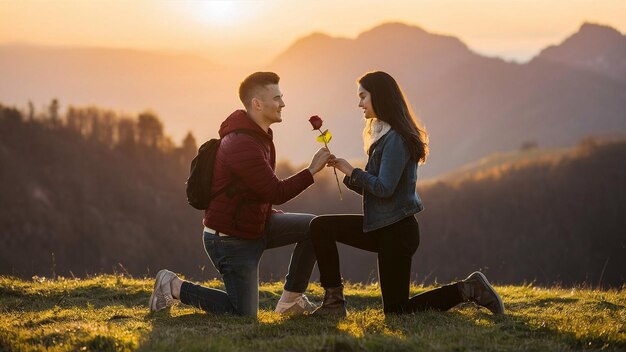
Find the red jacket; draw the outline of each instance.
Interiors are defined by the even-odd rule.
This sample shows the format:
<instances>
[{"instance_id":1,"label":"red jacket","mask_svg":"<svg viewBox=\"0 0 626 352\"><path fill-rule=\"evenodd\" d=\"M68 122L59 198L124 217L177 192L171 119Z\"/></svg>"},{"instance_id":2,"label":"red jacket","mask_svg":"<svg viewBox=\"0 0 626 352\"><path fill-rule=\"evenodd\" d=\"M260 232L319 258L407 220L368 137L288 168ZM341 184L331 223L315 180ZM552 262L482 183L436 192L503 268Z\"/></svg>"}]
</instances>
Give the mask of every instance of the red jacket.
<instances>
[{"instance_id":1,"label":"red jacket","mask_svg":"<svg viewBox=\"0 0 626 352\"><path fill-rule=\"evenodd\" d=\"M267 220L272 213L272 204L281 204L295 197L315 182L310 172L306 169L284 180L279 180L275 173L276 158L271 129L267 134L242 110L236 110L221 125L219 132L221 142L216 156L211 194L235 181L235 187L240 190L233 195L221 194L213 199L205 212L204 225L225 234L248 239L261 238ZM233 132L237 130L245 130L245 133Z\"/></svg>"}]
</instances>

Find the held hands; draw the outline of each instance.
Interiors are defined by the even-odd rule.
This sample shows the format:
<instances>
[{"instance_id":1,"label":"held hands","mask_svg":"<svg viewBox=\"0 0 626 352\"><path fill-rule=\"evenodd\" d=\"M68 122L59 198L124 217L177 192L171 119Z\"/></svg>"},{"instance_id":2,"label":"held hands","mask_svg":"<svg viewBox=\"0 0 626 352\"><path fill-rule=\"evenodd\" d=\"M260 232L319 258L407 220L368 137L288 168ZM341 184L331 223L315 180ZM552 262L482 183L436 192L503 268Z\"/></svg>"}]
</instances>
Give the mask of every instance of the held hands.
<instances>
[{"instance_id":1,"label":"held hands","mask_svg":"<svg viewBox=\"0 0 626 352\"><path fill-rule=\"evenodd\" d=\"M337 158L333 155L329 153L331 152L325 147L319 149L313 157L309 165L308 169L313 176L324 168L324 166L329 167L334 167L339 170L346 175L349 176L351 175L354 168L349 162L342 158Z\"/></svg>"},{"instance_id":2,"label":"held hands","mask_svg":"<svg viewBox=\"0 0 626 352\"><path fill-rule=\"evenodd\" d=\"M309 165L308 169L313 176L317 173L322 170L329 160L331 156L330 151L325 147L319 149L313 157Z\"/></svg>"},{"instance_id":3,"label":"held hands","mask_svg":"<svg viewBox=\"0 0 626 352\"><path fill-rule=\"evenodd\" d=\"M346 175L349 176L351 175L354 168L353 167L349 162L344 159L340 158L337 158L333 155L331 155L329 160L328 161L326 166L329 167L334 167L339 170Z\"/></svg>"}]
</instances>

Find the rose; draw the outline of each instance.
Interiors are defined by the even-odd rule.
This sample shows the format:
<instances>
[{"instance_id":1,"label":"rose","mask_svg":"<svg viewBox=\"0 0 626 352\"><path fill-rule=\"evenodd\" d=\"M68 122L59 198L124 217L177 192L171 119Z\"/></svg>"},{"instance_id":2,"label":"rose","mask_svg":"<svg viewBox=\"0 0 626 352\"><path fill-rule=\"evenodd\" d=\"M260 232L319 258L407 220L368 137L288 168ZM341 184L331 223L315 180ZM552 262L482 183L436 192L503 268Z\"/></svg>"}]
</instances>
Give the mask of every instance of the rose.
<instances>
[{"instance_id":1,"label":"rose","mask_svg":"<svg viewBox=\"0 0 626 352\"><path fill-rule=\"evenodd\" d=\"M328 150L328 144L332 138L332 134L327 130L322 132L321 129L323 121L318 115L314 115L309 118L309 121L313 128L313 130L317 130L321 135L317 137L317 141L324 144ZM338 179L338 178L335 166L333 168L336 179L340 195L340 199L343 200L342 191Z\"/></svg>"},{"instance_id":2,"label":"rose","mask_svg":"<svg viewBox=\"0 0 626 352\"><path fill-rule=\"evenodd\" d=\"M326 148L328 148L328 144L332 138L332 134L327 130L326 129L323 133L321 130L321 126L322 128L323 121L319 116L315 115L309 118L309 122L310 122L313 128L313 130L316 130L320 132L320 136L317 137L317 141L325 144Z\"/></svg>"},{"instance_id":3,"label":"rose","mask_svg":"<svg viewBox=\"0 0 626 352\"><path fill-rule=\"evenodd\" d=\"M319 130L322 126L323 121L319 116L315 115L310 117L309 121L311 124L314 130Z\"/></svg>"}]
</instances>

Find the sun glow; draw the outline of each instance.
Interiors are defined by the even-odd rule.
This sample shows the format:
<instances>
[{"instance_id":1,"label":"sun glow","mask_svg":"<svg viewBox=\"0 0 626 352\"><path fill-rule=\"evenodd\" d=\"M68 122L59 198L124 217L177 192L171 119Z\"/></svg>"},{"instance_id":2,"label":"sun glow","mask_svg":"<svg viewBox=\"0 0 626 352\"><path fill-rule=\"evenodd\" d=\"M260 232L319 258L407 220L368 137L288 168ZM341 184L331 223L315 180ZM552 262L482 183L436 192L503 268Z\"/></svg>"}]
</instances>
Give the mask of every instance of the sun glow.
<instances>
[{"instance_id":1,"label":"sun glow","mask_svg":"<svg viewBox=\"0 0 626 352\"><path fill-rule=\"evenodd\" d=\"M201 1L197 3L197 8L194 10L197 16L207 23L215 25L221 25L221 26L234 24L241 21L242 17L246 14L245 6L241 6L242 2L233 0L210 0L206 1Z\"/></svg>"}]
</instances>

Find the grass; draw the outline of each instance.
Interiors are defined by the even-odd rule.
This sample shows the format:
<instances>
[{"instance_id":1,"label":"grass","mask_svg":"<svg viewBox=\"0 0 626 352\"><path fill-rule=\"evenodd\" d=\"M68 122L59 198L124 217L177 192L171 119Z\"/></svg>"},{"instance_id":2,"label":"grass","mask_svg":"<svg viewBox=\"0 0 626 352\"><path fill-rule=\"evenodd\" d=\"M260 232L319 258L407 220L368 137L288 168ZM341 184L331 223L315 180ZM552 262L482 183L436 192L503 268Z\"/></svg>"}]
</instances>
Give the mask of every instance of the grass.
<instances>
[{"instance_id":1,"label":"grass","mask_svg":"<svg viewBox=\"0 0 626 352\"><path fill-rule=\"evenodd\" d=\"M431 312L399 316L384 316L381 309L379 289L376 285L348 284L346 290L350 314L346 319L333 319L302 316L282 316L272 312L282 290L281 283L266 283L260 288L261 308L258 319L208 314L197 309L182 305L151 315L147 306L153 283L152 279L138 279L125 276L102 275L83 279L59 279L34 278L28 281L10 277L0 277L0 351L28 351L35 350L66 351L163 351L226 350L353 351L357 350L394 351L408 350L469 351L626 350L626 290L606 290L547 288L528 286L497 286L508 312L504 317L494 317L485 309L480 309L472 304L463 304L446 313ZM317 284L311 284L308 295L319 302L323 292ZM412 286L412 295L421 292L429 287ZM207 286L221 287L220 281L210 281Z\"/></svg>"}]
</instances>

